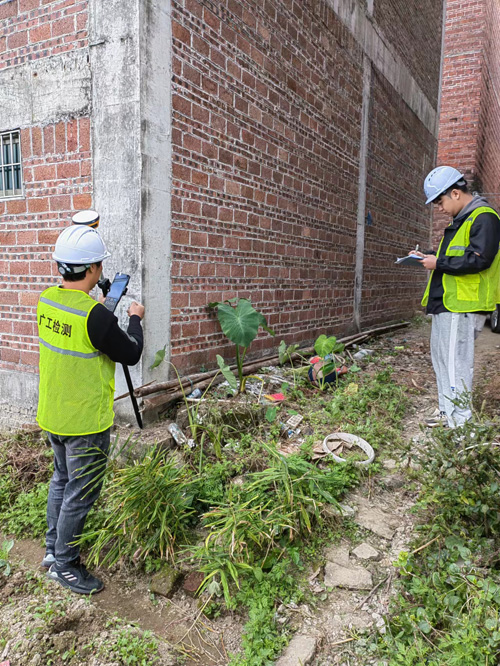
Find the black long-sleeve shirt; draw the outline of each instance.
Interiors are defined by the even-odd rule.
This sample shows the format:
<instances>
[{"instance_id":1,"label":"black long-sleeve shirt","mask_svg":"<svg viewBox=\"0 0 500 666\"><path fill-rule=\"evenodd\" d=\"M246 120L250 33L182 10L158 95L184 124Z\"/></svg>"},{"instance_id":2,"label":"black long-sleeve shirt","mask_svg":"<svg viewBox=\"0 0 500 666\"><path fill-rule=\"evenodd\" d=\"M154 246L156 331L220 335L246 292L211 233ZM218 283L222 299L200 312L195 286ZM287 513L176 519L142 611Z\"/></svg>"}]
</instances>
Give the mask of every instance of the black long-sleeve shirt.
<instances>
[{"instance_id":1,"label":"black long-sleeve shirt","mask_svg":"<svg viewBox=\"0 0 500 666\"><path fill-rule=\"evenodd\" d=\"M482 213L477 216L471 227L469 243L462 256L446 256L446 251L457 231L475 209L486 206L490 207L487 201L477 195L453 220L451 224L445 229L443 240L432 277L429 294L429 298L426 310L427 314L437 314L448 311L443 302L444 290L442 279L442 274L461 275L478 273L490 267L499 251L500 239L500 219L492 213Z\"/></svg>"},{"instance_id":2,"label":"black long-sleeve shirt","mask_svg":"<svg viewBox=\"0 0 500 666\"><path fill-rule=\"evenodd\" d=\"M98 350L104 353L113 361L131 366L136 364L139 360L143 349L143 334L140 317L136 315L130 316L127 332L123 331L119 326L117 317L99 302L90 312L87 322L87 329L90 341Z\"/></svg>"}]
</instances>

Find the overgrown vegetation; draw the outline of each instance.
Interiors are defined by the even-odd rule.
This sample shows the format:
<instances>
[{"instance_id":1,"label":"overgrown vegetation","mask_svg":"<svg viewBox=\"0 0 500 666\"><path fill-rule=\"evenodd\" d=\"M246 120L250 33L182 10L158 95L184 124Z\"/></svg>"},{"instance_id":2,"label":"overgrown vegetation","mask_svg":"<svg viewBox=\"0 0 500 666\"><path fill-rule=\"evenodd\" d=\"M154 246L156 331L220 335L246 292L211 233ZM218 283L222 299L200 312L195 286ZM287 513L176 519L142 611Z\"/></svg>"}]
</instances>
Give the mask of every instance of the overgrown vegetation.
<instances>
[{"instance_id":1,"label":"overgrown vegetation","mask_svg":"<svg viewBox=\"0 0 500 666\"><path fill-rule=\"evenodd\" d=\"M423 453L418 456L419 470L417 474L423 488L417 508L423 521L419 529L421 535L415 546L415 552L401 554L397 563L401 578L398 597L394 604L388 632L378 644L371 644L370 649L391 666L472 666L497 664L500 657L500 515L498 511L498 495L500 487L500 444L498 440L498 423L485 423L479 415L475 421L455 430L438 429L428 440Z\"/></svg>"},{"instance_id":2,"label":"overgrown vegetation","mask_svg":"<svg viewBox=\"0 0 500 666\"><path fill-rule=\"evenodd\" d=\"M91 515L81 540L89 563L108 567L121 560L143 564L147 570L157 569L159 563L184 558L206 575L201 588L211 600L206 612L221 613L227 608L249 613L243 636L243 655L233 656L232 666L264 666L271 663L288 640L287 626L277 622L276 610L279 605L307 599L306 573L308 562L318 556L326 533L330 540L341 532L343 522L329 510L366 473L350 464L339 464L329 460L313 461L313 447L329 433L340 430L360 435L376 447L399 441L400 424L407 404L403 391L391 378L391 368L374 373L360 373L357 367L337 384L318 392L296 368L286 370L291 378L280 387L286 394L286 403L266 408L251 398L245 402L246 418L233 406L218 407L216 398L202 404L185 402L190 411L187 422L197 446L183 450L183 461L155 446L134 462L126 457L126 444L116 443L106 470L101 502ZM0 499L8 509L0 519L3 529L15 535L41 536L45 530L45 509L50 460L43 454L47 462L45 476L21 490L14 469L0 480ZM283 455L282 423L298 412L304 416L300 442L293 453ZM121 456L116 458L116 448L121 449ZM197 426L195 438L191 426Z\"/></svg>"}]
</instances>

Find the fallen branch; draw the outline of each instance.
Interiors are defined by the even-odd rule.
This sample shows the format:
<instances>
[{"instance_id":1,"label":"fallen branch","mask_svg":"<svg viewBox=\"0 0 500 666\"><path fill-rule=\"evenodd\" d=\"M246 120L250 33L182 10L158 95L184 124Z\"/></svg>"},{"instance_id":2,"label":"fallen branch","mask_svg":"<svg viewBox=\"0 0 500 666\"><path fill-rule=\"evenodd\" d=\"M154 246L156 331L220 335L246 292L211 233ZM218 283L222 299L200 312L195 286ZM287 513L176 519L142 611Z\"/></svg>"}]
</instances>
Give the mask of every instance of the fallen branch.
<instances>
[{"instance_id":1,"label":"fallen branch","mask_svg":"<svg viewBox=\"0 0 500 666\"><path fill-rule=\"evenodd\" d=\"M389 576L388 576L382 580L376 585L375 585L367 596L360 602L358 604L355 608L355 610L357 610L361 608L365 603L367 603L377 590L380 586L388 580Z\"/></svg>"},{"instance_id":2,"label":"fallen branch","mask_svg":"<svg viewBox=\"0 0 500 666\"><path fill-rule=\"evenodd\" d=\"M439 535L437 536L428 542L411 552L410 555L413 555L423 550L442 537Z\"/></svg>"}]
</instances>

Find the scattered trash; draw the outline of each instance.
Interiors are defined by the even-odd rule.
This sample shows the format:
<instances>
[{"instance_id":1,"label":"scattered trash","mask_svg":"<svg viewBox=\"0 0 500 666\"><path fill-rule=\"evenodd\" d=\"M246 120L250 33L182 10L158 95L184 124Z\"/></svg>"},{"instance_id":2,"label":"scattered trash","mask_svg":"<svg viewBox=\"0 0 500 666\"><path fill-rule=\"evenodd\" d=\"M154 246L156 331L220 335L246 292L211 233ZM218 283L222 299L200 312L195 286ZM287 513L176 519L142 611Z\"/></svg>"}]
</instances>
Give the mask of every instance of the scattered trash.
<instances>
[{"instance_id":1,"label":"scattered trash","mask_svg":"<svg viewBox=\"0 0 500 666\"><path fill-rule=\"evenodd\" d=\"M334 433L327 436L323 442L323 449L326 453L331 455L335 461L343 463L348 462L340 456L344 448L351 450L353 446L357 446L363 450L367 455L367 459L362 461L355 461L354 465L365 466L373 462L375 455L373 448L364 440L358 436L347 433Z\"/></svg>"},{"instance_id":2,"label":"scattered trash","mask_svg":"<svg viewBox=\"0 0 500 666\"><path fill-rule=\"evenodd\" d=\"M176 423L172 423L168 426L168 430L177 444L180 445L188 444L188 440L182 431Z\"/></svg>"},{"instance_id":3,"label":"scattered trash","mask_svg":"<svg viewBox=\"0 0 500 666\"><path fill-rule=\"evenodd\" d=\"M199 388L195 388L190 394L186 396L189 399L198 399L202 397L202 392Z\"/></svg>"},{"instance_id":4,"label":"scattered trash","mask_svg":"<svg viewBox=\"0 0 500 666\"><path fill-rule=\"evenodd\" d=\"M313 365L321 361L331 361L333 357L333 355L332 354L328 354L323 358L318 355L311 358L309 361L310 364Z\"/></svg>"},{"instance_id":5,"label":"scattered trash","mask_svg":"<svg viewBox=\"0 0 500 666\"><path fill-rule=\"evenodd\" d=\"M0 666L10 666L10 661L8 660L6 661L4 661L0 663Z\"/></svg>"},{"instance_id":6,"label":"scattered trash","mask_svg":"<svg viewBox=\"0 0 500 666\"><path fill-rule=\"evenodd\" d=\"M281 437L289 439L295 435L295 433L294 429L289 427L288 425L284 423L280 423L280 435Z\"/></svg>"},{"instance_id":7,"label":"scattered trash","mask_svg":"<svg viewBox=\"0 0 500 666\"><path fill-rule=\"evenodd\" d=\"M303 416L299 414L293 414L285 423L285 425L293 429L297 428L298 425L302 422L303 418Z\"/></svg>"},{"instance_id":8,"label":"scattered trash","mask_svg":"<svg viewBox=\"0 0 500 666\"><path fill-rule=\"evenodd\" d=\"M345 374L349 371L347 366L332 369L324 378L323 375L323 367L331 364L323 359L319 359L316 363L309 368L308 373L309 380L315 385L321 382L322 383L333 384L337 382L338 377Z\"/></svg>"},{"instance_id":9,"label":"scattered trash","mask_svg":"<svg viewBox=\"0 0 500 666\"><path fill-rule=\"evenodd\" d=\"M274 394L266 394L263 396L266 401L271 402L281 402L285 400L285 395L282 393L276 393Z\"/></svg>"},{"instance_id":10,"label":"scattered trash","mask_svg":"<svg viewBox=\"0 0 500 666\"><path fill-rule=\"evenodd\" d=\"M188 439L187 441L187 445L190 449L194 449L196 445L196 443L194 439Z\"/></svg>"},{"instance_id":11,"label":"scattered trash","mask_svg":"<svg viewBox=\"0 0 500 666\"><path fill-rule=\"evenodd\" d=\"M354 354L353 357L356 360L361 360L373 354L375 350L365 349L362 348Z\"/></svg>"}]
</instances>

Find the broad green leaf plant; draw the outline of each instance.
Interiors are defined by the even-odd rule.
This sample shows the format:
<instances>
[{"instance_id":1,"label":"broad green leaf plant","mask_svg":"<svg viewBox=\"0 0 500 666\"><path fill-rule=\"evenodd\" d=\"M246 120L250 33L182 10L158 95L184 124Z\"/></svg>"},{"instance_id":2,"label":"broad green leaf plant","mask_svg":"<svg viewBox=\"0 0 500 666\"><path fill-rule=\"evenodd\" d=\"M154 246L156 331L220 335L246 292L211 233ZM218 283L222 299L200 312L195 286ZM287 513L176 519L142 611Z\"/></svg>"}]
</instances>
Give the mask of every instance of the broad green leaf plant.
<instances>
[{"instance_id":1,"label":"broad green leaf plant","mask_svg":"<svg viewBox=\"0 0 500 666\"><path fill-rule=\"evenodd\" d=\"M321 371L322 376L317 379L319 388L323 391L328 384L326 378L330 373L334 371L338 362L343 363L343 359L337 356L344 351L345 345L338 342L335 336L327 337L324 333L317 338L317 339L314 345L314 349L317 355L321 357L323 364Z\"/></svg>"},{"instance_id":2,"label":"broad green leaf plant","mask_svg":"<svg viewBox=\"0 0 500 666\"><path fill-rule=\"evenodd\" d=\"M209 303L209 307L217 310L217 316L223 332L229 340L236 345L237 379L221 356L217 355L217 361L222 373L234 391L244 393L247 378L243 374L243 364L248 347L257 336L260 326L274 337L274 331L268 327L266 318L261 313L254 309L249 300L242 298L234 298L226 301Z\"/></svg>"}]
</instances>

